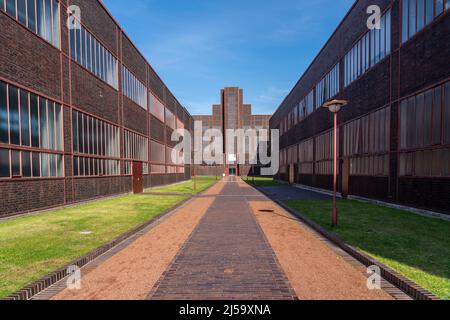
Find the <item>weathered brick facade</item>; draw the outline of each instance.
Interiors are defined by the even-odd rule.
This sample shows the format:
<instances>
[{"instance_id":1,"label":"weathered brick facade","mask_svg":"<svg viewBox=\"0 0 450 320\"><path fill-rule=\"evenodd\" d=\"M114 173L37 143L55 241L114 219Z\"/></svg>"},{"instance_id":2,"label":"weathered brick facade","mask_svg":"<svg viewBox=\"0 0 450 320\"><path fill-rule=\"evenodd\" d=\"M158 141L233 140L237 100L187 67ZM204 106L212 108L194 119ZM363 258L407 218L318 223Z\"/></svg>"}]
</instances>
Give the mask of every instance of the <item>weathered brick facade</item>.
<instances>
[{"instance_id":1,"label":"weathered brick facade","mask_svg":"<svg viewBox=\"0 0 450 320\"><path fill-rule=\"evenodd\" d=\"M192 122L190 114L177 100L100 1L92 0L65 0L61 2L61 50L55 47L22 25L0 9L0 80L8 84L49 99L63 105L63 129L64 176L56 178L0 178L0 217L55 207L81 201L113 195L132 192L132 176L124 174L124 162L121 163L121 175L114 176L75 177L73 172L72 125L72 109L120 127L120 158L124 159L124 141L123 134L126 129L148 138L150 154L150 140L156 140L168 146L172 144L165 135L167 125L150 115L150 108L144 109L122 94L120 74L122 64L157 98L180 119L186 129L190 129ZM67 27L67 8L70 4L81 8L81 24L90 33L118 60L118 90L112 87L71 58L69 34ZM149 187L190 179L190 166L185 166L184 173L158 174L144 174L144 186ZM15 145L0 144L1 148L10 150L21 149ZM152 166L149 158L148 167Z\"/></svg>"},{"instance_id":2,"label":"weathered brick facade","mask_svg":"<svg viewBox=\"0 0 450 320\"><path fill-rule=\"evenodd\" d=\"M407 41L402 41L402 0L358 0L353 6L325 45L270 120L271 128L281 129L286 118L293 109L322 79L333 66L340 62L340 91L334 98L350 101L337 116L340 133L346 124L383 108L390 107L390 134L387 154L389 158L387 175L349 175L349 194L389 201L443 212L450 213L450 179L448 175L422 177L417 175L406 176L399 173L401 153L408 153L400 146L400 102L409 97L418 95L431 88L438 87L450 80L450 15L448 9L438 16L422 30ZM366 10L369 5L379 5L383 13L390 9L391 15L391 51L388 55L346 87L344 83L345 63L344 56L368 30L366 24L368 16ZM284 150L298 146L304 141L318 136L333 128L333 115L323 107L318 109L282 134L280 148ZM281 179L290 180L290 165L294 166L294 181L301 184L328 189L332 189L332 175L318 175L316 165L312 174L303 174L299 172L299 161L291 164L286 163L278 175ZM344 134L339 134L339 151L340 155L338 185L340 191L342 187L342 178L346 139ZM442 144L429 147L422 150L449 149L443 140ZM317 145L314 141L314 160L317 164L316 153ZM431 162L424 165L431 166Z\"/></svg>"},{"instance_id":3,"label":"weathered brick facade","mask_svg":"<svg viewBox=\"0 0 450 320\"><path fill-rule=\"evenodd\" d=\"M212 115L197 115L193 117L195 121L201 121L203 125L203 131L210 129L217 129L221 131L225 141L226 137L226 130L231 129L268 129L269 123L270 115L256 115L252 114L252 104L244 104L244 90L237 87L227 87L221 90L221 103L212 106ZM222 165L203 165L194 167L196 175L210 176L223 175L221 174L230 175L228 174L246 176L252 174L259 174L260 171L259 166L232 164ZM229 153L225 151L227 159ZM235 153L238 148L236 146Z\"/></svg>"}]
</instances>

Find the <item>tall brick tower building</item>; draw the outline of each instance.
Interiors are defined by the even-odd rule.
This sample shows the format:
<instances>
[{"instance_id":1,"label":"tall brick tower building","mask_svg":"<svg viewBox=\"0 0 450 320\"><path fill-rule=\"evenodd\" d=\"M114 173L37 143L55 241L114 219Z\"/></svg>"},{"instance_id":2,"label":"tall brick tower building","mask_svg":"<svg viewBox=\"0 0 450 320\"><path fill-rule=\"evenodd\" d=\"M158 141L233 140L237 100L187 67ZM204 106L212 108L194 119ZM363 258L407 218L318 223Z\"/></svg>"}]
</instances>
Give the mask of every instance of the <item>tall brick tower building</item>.
<instances>
[{"instance_id":1,"label":"tall brick tower building","mask_svg":"<svg viewBox=\"0 0 450 320\"><path fill-rule=\"evenodd\" d=\"M214 104L212 107L212 115L204 115L194 116L194 121L202 121L203 132L209 129L216 129L221 130L225 141L223 146L226 160L224 165L209 165L205 164L201 166L196 166L196 173L200 175L221 175L224 173L227 175L246 175L258 172L249 164L239 165L237 161L239 156L246 156L237 154L237 147L235 143L235 150L227 149L226 132L229 129L245 129L269 129L269 122L271 115L252 115L252 104L244 104L244 96L243 89L236 87L225 87L220 94L220 104ZM208 145L208 142L203 143Z\"/></svg>"}]
</instances>

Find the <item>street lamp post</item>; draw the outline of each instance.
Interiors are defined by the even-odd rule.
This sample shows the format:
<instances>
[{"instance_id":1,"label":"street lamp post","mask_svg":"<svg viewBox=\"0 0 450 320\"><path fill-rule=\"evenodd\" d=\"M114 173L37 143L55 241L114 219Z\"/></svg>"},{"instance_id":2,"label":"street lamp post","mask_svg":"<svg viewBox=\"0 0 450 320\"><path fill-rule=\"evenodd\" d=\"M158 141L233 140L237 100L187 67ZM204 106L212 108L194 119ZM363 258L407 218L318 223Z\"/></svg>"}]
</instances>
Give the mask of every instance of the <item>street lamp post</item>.
<instances>
[{"instance_id":1,"label":"street lamp post","mask_svg":"<svg viewBox=\"0 0 450 320\"><path fill-rule=\"evenodd\" d=\"M343 107L349 103L343 100L333 100L325 103L323 106L333 113L334 119L334 138L333 136L334 144L334 154L333 163L334 161L333 168L334 168L333 175L333 198L332 219L332 226L335 227L338 225L338 221L337 196L337 159L338 155L337 150L337 117L338 113L341 109Z\"/></svg>"}]
</instances>

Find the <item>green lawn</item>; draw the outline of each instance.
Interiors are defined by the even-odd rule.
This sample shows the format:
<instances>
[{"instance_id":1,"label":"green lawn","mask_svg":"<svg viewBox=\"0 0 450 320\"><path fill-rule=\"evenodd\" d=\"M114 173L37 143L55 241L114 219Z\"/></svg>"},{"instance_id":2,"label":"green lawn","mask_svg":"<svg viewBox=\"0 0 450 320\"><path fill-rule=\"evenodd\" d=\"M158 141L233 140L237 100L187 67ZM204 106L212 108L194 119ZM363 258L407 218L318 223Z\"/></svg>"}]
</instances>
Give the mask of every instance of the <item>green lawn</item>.
<instances>
[{"instance_id":1,"label":"green lawn","mask_svg":"<svg viewBox=\"0 0 450 320\"><path fill-rule=\"evenodd\" d=\"M253 184L256 186L264 187L273 186L278 186L281 184L273 179L275 178L269 177L243 177L243 180L249 182L247 183Z\"/></svg>"},{"instance_id":2,"label":"green lawn","mask_svg":"<svg viewBox=\"0 0 450 320\"><path fill-rule=\"evenodd\" d=\"M64 209L60 209L46 213L0 221L0 299L6 297L30 283L105 244L124 233L160 214L183 201L187 197L174 196L130 195L107 200L103 200ZM91 231L91 235L81 235L82 231Z\"/></svg>"},{"instance_id":3,"label":"green lawn","mask_svg":"<svg viewBox=\"0 0 450 320\"><path fill-rule=\"evenodd\" d=\"M351 245L356 247L420 285L443 299L450 299L450 222L419 216L406 211L378 206L356 201L343 200L338 202L340 221L340 225L332 230ZM317 223L329 230L333 229L330 225L331 201L319 201L286 201L287 205L310 218Z\"/></svg>"},{"instance_id":4,"label":"green lawn","mask_svg":"<svg viewBox=\"0 0 450 320\"><path fill-rule=\"evenodd\" d=\"M197 194L202 192L217 182L220 181L221 177L217 177L209 176L197 176L196 179L196 190L194 193L194 184L193 180L183 182L169 186L160 187L146 190L147 192L158 193L170 193L193 194Z\"/></svg>"}]
</instances>

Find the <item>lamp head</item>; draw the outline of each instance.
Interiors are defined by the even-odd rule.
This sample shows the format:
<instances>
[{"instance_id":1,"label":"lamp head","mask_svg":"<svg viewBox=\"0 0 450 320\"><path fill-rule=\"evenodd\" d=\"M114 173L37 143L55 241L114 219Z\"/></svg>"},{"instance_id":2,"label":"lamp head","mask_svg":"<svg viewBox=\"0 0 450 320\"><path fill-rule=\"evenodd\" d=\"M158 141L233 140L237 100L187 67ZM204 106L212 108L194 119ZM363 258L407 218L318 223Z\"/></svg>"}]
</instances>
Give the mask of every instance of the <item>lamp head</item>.
<instances>
[{"instance_id":1,"label":"lamp head","mask_svg":"<svg viewBox=\"0 0 450 320\"><path fill-rule=\"evenodd\" d=\"M348 104L348 101L344 100L333 100L326 102L323 106L323 107L328 109L330 112L335 113L339 112L341 109L343 107Z\"/></svg>"}]
</instances>

